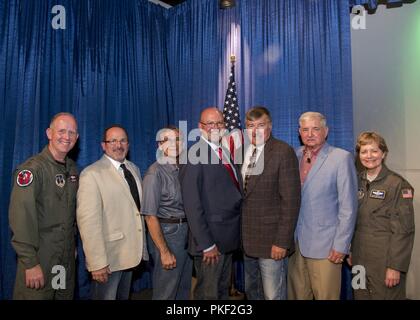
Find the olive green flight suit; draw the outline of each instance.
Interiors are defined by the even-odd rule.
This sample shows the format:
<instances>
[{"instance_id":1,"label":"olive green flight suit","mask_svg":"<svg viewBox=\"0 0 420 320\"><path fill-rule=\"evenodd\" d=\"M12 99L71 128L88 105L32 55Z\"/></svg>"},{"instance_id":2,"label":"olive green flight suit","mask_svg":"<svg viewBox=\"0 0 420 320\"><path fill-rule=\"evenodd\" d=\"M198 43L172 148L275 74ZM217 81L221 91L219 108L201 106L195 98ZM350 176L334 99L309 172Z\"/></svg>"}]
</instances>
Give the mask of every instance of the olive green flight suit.
<instances>
[{"instance_id":1,"label":"olive green flight suit","mask_svg":"<svg viewBox=\"0 0 420 320\"><path fill-rule=\"evenodd\" d=\"M9 220L12 233L12 245L17 254L17 270L13 298L18 299L73 299L75 280L75 222L76 196L78 185L78 172L75 162L67 157L65 165L55 160L46 145L42 152L30 158L24 163L19 166L14 175L14 180L9 209ZM40 264L44 275L45 287L39 290L27 288L25 284L25 270L33 267ZM58 270L53 270L54 265L63 266L66 274L65 289L54 289L52 283L62 285L62 281L58 280L57 276L63 274L61 266Z\"/></svg>"},{"instance_id":2,"label":"olive green flight suit","mask_svg":"<svg viewBox=\"0 0 420 320\"><path fill-rule=\"evenodd\" d=\"M382 169L374 181L370 182L366 179L366 172L359 173L359 205L357 222L351 248L353 266L358 265L364 266L366 271L366 289L353 290L355 299L373 299L377 300L400 299L405 299L405 281L410 262L414 239L414 212L413 205L414 189L406 180L383 165ZM400 283L391 289L385 286L385 275L388 268L400 271Z\"/></svg>"}]
</instances>

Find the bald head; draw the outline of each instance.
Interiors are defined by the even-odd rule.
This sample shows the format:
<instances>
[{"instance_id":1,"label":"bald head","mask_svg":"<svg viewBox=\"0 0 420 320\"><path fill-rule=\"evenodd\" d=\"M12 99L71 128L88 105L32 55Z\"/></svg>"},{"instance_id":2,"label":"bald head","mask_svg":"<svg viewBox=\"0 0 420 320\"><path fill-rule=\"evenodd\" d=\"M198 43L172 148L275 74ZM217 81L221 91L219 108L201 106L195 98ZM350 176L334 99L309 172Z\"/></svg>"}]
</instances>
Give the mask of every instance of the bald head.
<instances>
[{"instance_id":1,"label":"bald head","mask_svg":"<svg viewBox=\"0 0 420 320\"><path fill-rule=\"evenodd\" d=\"M49 127L52 128L55 126L58 121L68 121L73 122L77 130L77 122L75 118L71 113L65 112L60 112L53 116L53 118L51 119Z\"/></svg>"},{"instance_id":2,"label":"bald head","mask_svg":"<svg viewBox=\"0 0 420 320\"><path fill-rule=\"evenodd\" d=\"M225 131L225 125L222 112L218 108L214 107L210 107L205 109L201 112L199 126L200 129L204 138L215 143L219 142Z\"/></svg>"},{"instance_id":3,"label":"bald head","mask_svg":"<svg viewBox=\"0 0 420 320\"><path fill-rule=\"evenodd\" d=\"M210 117L221 117L223 121L223 115L221 111L216 107L209 107L207 108L202 110L200 116L200 122L204 122Z\"/></svg>"}]
</instances>

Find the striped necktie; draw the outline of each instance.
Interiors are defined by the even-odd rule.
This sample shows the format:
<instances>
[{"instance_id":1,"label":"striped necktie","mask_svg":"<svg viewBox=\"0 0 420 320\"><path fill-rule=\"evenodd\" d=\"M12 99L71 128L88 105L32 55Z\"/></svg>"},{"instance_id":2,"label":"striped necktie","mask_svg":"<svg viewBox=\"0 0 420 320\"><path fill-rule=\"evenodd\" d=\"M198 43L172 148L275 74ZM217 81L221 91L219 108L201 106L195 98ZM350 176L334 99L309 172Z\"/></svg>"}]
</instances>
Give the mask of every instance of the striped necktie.
<instances>
[{"instance_id":1,"label":"striped necktie","mask_svg":"<svg viewBox=\"0 0 420 320\"><path fill-rule=\"evenodd\" d=\"M246 169L244 181L244 192L246 195L247 189L247 185L253 169L255 167L256 163L257 148L255 146L254 149L250 157L250 159L248 165Z\"/></svg>"}]
</instances>

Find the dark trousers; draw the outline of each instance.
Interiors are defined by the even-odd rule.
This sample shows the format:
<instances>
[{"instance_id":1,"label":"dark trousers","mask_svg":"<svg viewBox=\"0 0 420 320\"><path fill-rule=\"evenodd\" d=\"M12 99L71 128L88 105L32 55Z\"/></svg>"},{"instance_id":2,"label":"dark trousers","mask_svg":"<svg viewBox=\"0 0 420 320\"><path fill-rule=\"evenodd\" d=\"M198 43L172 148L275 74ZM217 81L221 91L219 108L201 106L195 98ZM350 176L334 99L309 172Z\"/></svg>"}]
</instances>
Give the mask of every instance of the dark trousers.
<instances>
[{"instance_id":1,"label":"dark trousers","mask_svg":"<svg viewBox=\"0 0 420 320\"><path fill-rule=\"evenodd\" d=\"M225 300L229 299L229 289L232 265L232 253L224 254L220 256L217 264L210 265L203 263L202 256L198 256L194 257L194 265L197 279L197 283L194 292L194 299L199 300Z\"/></svg>"},{"instance_id":2,"label":"dark trousers","mask_svg":"<svg viewBox=\"0 0 420 320\"><path fill-rule=\"evenodd\" d=\"M25 268L22 262L18 261L15 285L13 295L13 300L71 300L73 299L75 284L75 263L73 259L71 262L61 264L66 272L65 277L65 288L54 289L52 288L54 276L57 276L51 271L42 266L45 282L45 287L41 289L31 289L26 287L25 280Z\"/></svg>"}]
</instances>

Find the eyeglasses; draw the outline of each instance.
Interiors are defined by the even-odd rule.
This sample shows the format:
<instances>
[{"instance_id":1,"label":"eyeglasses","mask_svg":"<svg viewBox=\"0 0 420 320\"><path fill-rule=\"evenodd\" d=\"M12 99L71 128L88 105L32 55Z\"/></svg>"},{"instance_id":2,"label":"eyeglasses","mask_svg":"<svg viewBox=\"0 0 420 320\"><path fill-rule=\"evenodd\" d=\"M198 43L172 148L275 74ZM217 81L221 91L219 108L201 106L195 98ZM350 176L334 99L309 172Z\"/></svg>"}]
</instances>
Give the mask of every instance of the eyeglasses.
<instances>
[{"instance_id":1,"label":"eyeglasses","mask_svg":"<svg viewBox=\"0 0 420 320\"><path fill-rule=\"evenodd\" d=\"M201 124L208 127L224 127L225 125L225 123L223 121L219 122L209 122L205 123L200 121Z\"/></svg>"},{"instance_id":2,"label":"eyeglasses","mask_svg":"<svg viewBox=\"0 0 420 320\"><path fill-rule=\"evenodd\" d=\"M157 141L161 143L172 142L172 143L181 141L180 137L173 138L169 138L165 137L164 139Z\"/></svg>"},{"instance_id":3,"label":"eyeglasses","mask_svg":"<svg viewBox=\"0 0 420 320\"><path fill-rule=\"evenodd\" d=\"M123 139L119 140L114 139L112 140L104 141L104 143L107 143L113 146L117 145L119 143L122 145L126 145L128 144L128 140L127 139Z\"/></svg>"}]
</instances>

